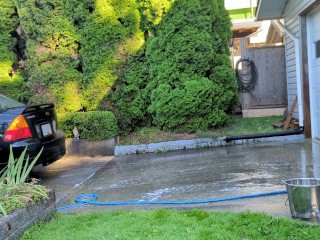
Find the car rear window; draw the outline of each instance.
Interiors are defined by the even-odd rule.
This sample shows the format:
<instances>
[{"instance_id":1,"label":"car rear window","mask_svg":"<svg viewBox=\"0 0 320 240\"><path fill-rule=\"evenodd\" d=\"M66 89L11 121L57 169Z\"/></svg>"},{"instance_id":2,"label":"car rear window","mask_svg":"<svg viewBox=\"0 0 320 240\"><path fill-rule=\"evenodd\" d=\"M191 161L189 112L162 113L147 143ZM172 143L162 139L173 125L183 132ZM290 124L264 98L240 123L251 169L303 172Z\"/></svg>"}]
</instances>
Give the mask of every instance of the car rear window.
<instances>
[{"instance_id":1,"label":"car rear window","mask_svg":"<svg viewBox=\"0 0 320 240\"><path fill-rule=\"evenodd\" d=\"M0 94L0 111L7 109L20 107L24 107L25 105L22 103L16 101L12 99Z\"/></svg>"}]
</instances>

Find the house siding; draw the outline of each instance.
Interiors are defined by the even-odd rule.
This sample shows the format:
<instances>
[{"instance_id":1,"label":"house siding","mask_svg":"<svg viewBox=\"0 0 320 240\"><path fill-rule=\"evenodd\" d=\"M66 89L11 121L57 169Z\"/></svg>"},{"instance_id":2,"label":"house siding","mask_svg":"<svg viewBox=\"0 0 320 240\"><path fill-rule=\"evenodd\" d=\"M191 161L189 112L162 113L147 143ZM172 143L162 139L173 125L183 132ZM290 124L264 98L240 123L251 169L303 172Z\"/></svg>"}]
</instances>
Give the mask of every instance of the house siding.
<instances>
[{"instance_id":1,"label":"house siding","mask_svg":"<svg viewBox=\"0 0 320 240\"><path fill-rule=\"evenodd\" d=\"M294 42L287 34L285 39L286 45L286 60L287 82L288 100L288 104L289 110L293 103L294 99L297 94L297 85L296 70L295 47ZM313 3L316 0L288 0L284 12L284 19L286 28L290 30L296 37L300 38L299 18L299 14ZM294 117L298 118L298 109L297 106L294 113Z\"/></svg>"}]
</instances>

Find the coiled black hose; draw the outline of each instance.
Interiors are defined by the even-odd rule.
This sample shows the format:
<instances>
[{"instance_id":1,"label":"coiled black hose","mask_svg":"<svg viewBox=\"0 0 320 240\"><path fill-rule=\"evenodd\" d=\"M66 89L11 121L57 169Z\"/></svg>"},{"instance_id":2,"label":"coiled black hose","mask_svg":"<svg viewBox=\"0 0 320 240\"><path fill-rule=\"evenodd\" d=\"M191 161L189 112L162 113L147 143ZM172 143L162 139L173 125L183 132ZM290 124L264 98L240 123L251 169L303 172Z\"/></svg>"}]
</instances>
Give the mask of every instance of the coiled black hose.
<instances>
[{"instance_id":1,"label":"coiled black hose","mask_svg":"<svg viewBox=\"0 0 320 240\"><path fill-rule=\"evenodd\" d=\"M254 63L251 59L247 58L242 58L237 61L236 66L236 77L237 75L238 86L239 92L247 93L251 92L254 88L256 84L258 78L258 74L257 69Z\"/></svg>"}]
</instances>

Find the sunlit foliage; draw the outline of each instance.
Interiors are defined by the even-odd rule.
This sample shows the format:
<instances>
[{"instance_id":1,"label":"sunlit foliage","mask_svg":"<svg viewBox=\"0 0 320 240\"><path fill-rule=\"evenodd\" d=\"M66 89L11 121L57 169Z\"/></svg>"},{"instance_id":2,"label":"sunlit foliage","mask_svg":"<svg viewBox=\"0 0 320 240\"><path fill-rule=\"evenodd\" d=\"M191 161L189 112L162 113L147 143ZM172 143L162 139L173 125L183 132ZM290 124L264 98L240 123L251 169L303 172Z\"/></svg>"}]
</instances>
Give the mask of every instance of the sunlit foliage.
<instances>
[{"instance_id":1,"label":"sunlit foliage","mask_svg":"<svg viewBox=\"0 0 320 240\"><path fill-rule=\"evenodd\" d=\"M11 0L0 0L0 91L17 99L31 103L54 102L59 113L99 110L112 110L116 115L120 128L124 131L130 131L138 126L155 125L162 129L192 132L224 124L227 119L227 113L237 102L234 74L230 66L228 44L230 36L230 19L222 0Z\"/></svg>"}]
</instances>

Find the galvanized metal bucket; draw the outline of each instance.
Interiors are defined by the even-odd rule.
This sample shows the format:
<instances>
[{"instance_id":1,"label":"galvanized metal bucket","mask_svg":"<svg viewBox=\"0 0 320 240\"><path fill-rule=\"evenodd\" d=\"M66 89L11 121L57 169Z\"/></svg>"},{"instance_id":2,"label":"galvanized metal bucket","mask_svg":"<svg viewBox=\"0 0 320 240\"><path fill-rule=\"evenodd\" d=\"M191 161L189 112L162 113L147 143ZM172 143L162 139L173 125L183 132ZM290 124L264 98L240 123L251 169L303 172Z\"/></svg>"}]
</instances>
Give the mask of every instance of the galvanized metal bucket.
<instances>
[{"instance_id":1,"label":"galvanized metal bucket","mask_svg":"<svg viewBox=\"0 0 320 240\"><path fill-rule=\"evenodd\" d=\"M296 218L311 219L315 214L318 215L320 203L320 179L310 178L296 178L292 179L286 180L284 182L286 186L288 194L289 204L292 217Z\"/></svg>"}]
</instances>

